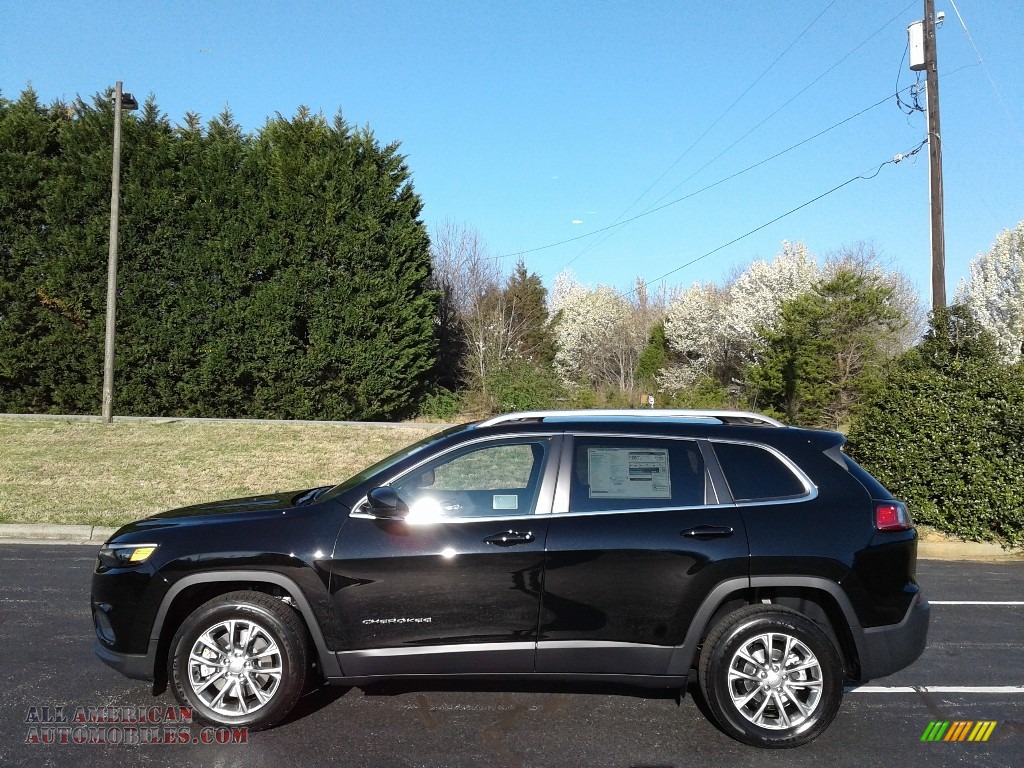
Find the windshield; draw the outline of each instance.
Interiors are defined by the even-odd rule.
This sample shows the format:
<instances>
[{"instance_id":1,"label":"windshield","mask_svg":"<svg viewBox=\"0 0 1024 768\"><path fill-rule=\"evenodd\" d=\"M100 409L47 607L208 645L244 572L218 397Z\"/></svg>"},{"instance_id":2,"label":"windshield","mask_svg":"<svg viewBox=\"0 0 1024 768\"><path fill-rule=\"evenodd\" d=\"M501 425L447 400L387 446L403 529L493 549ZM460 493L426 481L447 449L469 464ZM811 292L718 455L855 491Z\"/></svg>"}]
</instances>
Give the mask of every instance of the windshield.
<instances>
[{"instance_id":1,"label":"windshield","mask_svg":"<svg viewBox=\"0 0 1024 768\"><path fill-rule=\"evenodd\" d=\"M458 425L441 431L402 448L398 451L357 473L340 484L332 488L319 498L329 499L339 495L360 484L403 460L420 452L451 434L465 429L466 425Z\"/></svg>"}]
</instances>

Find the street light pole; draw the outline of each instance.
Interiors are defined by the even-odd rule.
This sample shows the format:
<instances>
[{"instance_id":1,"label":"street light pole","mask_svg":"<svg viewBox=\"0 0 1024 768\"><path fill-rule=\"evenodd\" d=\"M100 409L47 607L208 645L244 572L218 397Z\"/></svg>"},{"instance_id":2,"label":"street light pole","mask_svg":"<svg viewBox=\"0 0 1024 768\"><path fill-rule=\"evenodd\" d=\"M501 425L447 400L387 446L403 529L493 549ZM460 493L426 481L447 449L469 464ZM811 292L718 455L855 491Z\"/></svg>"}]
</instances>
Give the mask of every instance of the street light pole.
<instances>
[{"instance_id":1,"label":"street light pole","mask_svg":"<svg viewBox=\"0 0 1024 768\"><path fill-rule=\"evenodd\" d=\"M102 420L106 423L111 423L113 416L113 391L117 277L120 169L121 132L121 108L136 109L138 105L132 95L122 93L122 81L116 81L114 97L114 125L111 204L109 239L104 365L102 403Z\"/></svg>"}]
</instances>

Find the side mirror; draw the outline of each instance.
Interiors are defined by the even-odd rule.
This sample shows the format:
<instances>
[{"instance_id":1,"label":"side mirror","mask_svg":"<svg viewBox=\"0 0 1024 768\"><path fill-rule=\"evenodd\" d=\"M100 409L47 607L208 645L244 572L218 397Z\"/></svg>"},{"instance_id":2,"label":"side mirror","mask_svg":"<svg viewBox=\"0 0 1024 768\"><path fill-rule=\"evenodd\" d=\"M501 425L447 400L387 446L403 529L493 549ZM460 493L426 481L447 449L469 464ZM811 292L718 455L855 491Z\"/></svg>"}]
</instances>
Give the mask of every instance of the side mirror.
<instances>
[{"instance_id":1,"label":"side mirror","mask_svg":"<svg viewBox=\"0 0 1024 768\"><path fill-rule=\"evenodd\" d=\"M404 519L409 511L408 507L399 497L396 491L387 485L372 489L367 496L371 514L380 519Z\"/></svg>"}]
</instances>

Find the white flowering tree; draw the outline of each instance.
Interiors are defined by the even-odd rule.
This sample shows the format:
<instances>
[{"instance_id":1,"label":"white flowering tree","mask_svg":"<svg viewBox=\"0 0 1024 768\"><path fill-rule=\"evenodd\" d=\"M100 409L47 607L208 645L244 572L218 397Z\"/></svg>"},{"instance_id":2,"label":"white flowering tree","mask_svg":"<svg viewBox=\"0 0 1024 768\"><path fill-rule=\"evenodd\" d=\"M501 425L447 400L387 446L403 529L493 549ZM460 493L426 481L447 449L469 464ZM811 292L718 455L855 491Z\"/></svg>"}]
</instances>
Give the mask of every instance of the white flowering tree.
<instances>
[{"instance_id":1,"label":"white flowering tree","mask_svg":"<svg viewBox=\"0 0 1024 768\"><path fill-rule=\"evenodd\" d=\"M608 286L590 288L579 283L572 271L565 271L556 277L551 299L551 313L555 318L555 337L556 341L555 368L562 382L568 386L610 387L623 392L632 392L635 385L635 374L637 361L646 344L650 329L661 309L649 300L645 287L641 281L629 297Z\"/></svg>"},{"instance_id":2,"label":"white flowering tree","mask_svg":"<svg viewBox=\"0 0 1024 768\"><path fill-rule=\"evenodd\" d=\"M704 377L716 375L728 358L729 342L725 327L728 308L728 294L713 284L694 283L690 288L674 297L668 307L665 319L665 338L673 357L677 362L663 369L658 376L658 383L663 390L673 392L688 388Z\"/></svg>"},{"instance_id":3,"label":"white flowering tree","mask_svg":"<svg viewBox=\"0 0 1024 768\"><path fill-rule=\"evenodd\" d=\"M783 302L809 291L821 274L814 258L803 244L784 241L781 250L771 262L756 260L728 286L720 288L712 284L697 284L673 298L666 313L665 338L676 362L662 371L658 379L663 390L673 392L686 388L706 377L713 377L728 386L754 358L761 337L760 328L775 328Z\"/></svg>"},{"instance_id":4,"label":"white flowering tree","mask_svg":"<svg viewBox=\"0 0 1024 768\"><path fill-rule=\"evenodd\" d=\"M893 357L909 349L919 337L924 317L916 290L901 273L885 268L870 244L859 243L831 254L821 268L803 243L783 241L781 250L772 261L757 260L724 287L698 284L672 298L666 313L665 340L674 361L660 372L658 381L664 391L678 392L710 377L729 389L740 382L749 366L761 363L765 338L779 330L783 305L842 275L860 275L871 285L886 290L894 316L873 341L883 358Z\"/></svg>"},{"instance_id":5,"label":"white flowering tree","mask_svg":"<svg viewBox=\"0 0 1024 768\"><path fill-rule=\"evenodd\" d=\"M986 254L981 254L970 263L970 280L961 282L956 295L957 302L965 303L982 326L994 336L1002 361L1012 364L1021 361L1024 350L1024 220L1012 230L1004 230Z\"/></svg>"},{"instance_id":6,"label":"white flowering tree","mask_svg":"<svg viewBox=\"0 0 1024 768\"><path fill-rule=\"evenodd\" d=\"M761 338L759 328L774 329L778 322L781 306L785 302L809 291L820 277L820 271L814 258L803 243L783 241L781 250L771 262L756 260L728 288L728 308L725 332L745 362L752 362L754 351Z\"/></svg>"}]
</instances>

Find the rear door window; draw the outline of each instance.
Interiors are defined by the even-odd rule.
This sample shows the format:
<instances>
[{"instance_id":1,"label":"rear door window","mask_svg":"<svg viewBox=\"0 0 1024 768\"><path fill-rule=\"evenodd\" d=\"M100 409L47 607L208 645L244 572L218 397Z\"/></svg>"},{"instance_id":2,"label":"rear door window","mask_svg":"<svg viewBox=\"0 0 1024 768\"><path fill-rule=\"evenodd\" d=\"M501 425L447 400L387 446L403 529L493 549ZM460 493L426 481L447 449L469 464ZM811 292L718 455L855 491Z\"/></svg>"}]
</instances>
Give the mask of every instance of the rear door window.
<instances>
[{"instance_id":1,"label":"rear door window","mask_svg":"<svg viewBox=\"0 0 1024 768\"><path fill-rule=\"evenodd\" d=\"M705 475L703 458L695 441L686 440L604 437L575 437L573 469L570 486L570 511L577 512L673 508L704 505L705 501Z\"/></svg>"}]
</instances>

